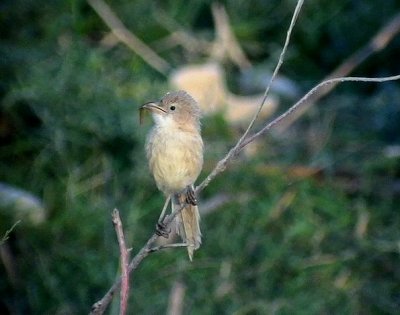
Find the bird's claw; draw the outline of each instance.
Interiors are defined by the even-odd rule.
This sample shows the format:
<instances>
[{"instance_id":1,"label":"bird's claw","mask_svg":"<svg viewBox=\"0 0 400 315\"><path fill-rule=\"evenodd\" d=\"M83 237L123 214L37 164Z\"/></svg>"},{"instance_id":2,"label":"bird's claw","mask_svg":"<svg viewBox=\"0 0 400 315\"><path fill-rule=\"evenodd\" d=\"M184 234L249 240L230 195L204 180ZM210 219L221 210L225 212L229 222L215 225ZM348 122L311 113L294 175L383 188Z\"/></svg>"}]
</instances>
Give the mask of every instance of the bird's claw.
<instances>
[{"instance_id":1,"label":"bird's claw","mask_svg":"<svg viewBox=\"0 0 400 315\"><path fill-rule=\"evenodd\" d=\"M171 231L171 229L167 229L165 224L161 222L158 222L156 225L156 231L155 233L159 236L161 236L165 238L168 238Z\"/></svg>"},{"instance_id":2,"label":"bird's claw","mask_svg":"<svg viewBox=\"0 0 400 315\"><path fill-rule=\"evenodd\" d=\"M186 203L190 204L191 205L196 206L197 204L197 199L194 191L193 188L189 187L188 187L186 195Z\"/></svg>"}]
</instances>

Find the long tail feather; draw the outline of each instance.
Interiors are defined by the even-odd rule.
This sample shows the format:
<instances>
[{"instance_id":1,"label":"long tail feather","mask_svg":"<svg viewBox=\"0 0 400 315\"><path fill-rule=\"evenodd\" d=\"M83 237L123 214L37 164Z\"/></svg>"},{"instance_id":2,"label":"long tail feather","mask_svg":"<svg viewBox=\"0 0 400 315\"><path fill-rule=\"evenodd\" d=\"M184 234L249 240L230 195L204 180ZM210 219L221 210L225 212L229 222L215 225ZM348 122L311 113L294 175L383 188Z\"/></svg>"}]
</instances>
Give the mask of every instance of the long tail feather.
<instances>
[{"instance_id":1,"label":"long tail feather","mask_svg":"<svg viewBox=\"0 0 400 315\"><path fill-rule=\"evenodd\" d=\"M200 247L201 243L201 233L199 224L200 220L199 211L197 206L186 204L185 208L177 215L176 220L177 232L181 237L183 241L188 245L187 248L189 258L192 262L194 251ZM183 194L179 195L178 194L174 196L172 203L172 211L179 210L184 201Z\"/></svg>"}]
</instances>

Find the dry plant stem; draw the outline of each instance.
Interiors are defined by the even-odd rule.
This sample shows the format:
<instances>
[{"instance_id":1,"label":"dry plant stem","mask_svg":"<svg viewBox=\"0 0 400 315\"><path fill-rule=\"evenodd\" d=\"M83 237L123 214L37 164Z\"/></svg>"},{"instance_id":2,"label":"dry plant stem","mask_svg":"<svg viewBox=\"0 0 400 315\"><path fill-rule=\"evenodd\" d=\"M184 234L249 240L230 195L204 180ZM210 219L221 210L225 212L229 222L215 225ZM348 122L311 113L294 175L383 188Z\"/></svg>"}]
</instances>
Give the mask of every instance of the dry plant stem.
<instances>
[{"instance_id":1,"label":"dry plant stem","mask_svg":"<svg viewBox=\"0 0 400 315\"><path fill-rule=\"evenodd\" d=\"M170 34L156 42L157 49L160 51L174 47L178 45L182 46L186 51L193 53L199 53L204 54L208 51L211 44L205 40L196 38L190 33L185 30L179 23L169 16L162 10L157 10L157 12L154 12L155 18Z\"/></svg>"},{"instance_id":2,"label":"dry plant stem","mask_svg":"<svg viewBox=\"0 0 400 315\"><path fill-rule=\"evenodd\" d=\"M243 149L246 145L253 141L256 138L262 135L268 131L273 127L278 124L292 114L297 110L314 94L319 90L324 87L328 85L346 82L376 82L380 83L382 82L400 80L400 75L396 75L394 76L378 78L358 77L345 77L330 79L322 82L313 88L306 94L296 103L285 112L266 125L259 131L247 138L239 147L239 151Z\"/></svg>"},{"instance_id":3,"label":"dry plant stem","mask_svg":"<svg viewBox=\"0 0 400 315\"><path fill-rule=\"evenodd\" d=\"M128 271L129 255L128 251L126 247L122 224L118 210L114 209L112 213L112 221L114 225L116 232L119 246L120 250L121 270L121 278L120 301L120 315L125 315L127 311L128 300L129 294L129 273Z\"/></svg>"},{"instance_id":4,"label":"dry plant stem","mask_svg":"<svg viewBox=\"0 0 400 315\"><path fill-rule=\"evenodd\" d=\"M130 48L144 60L148 64L153 68L162 74L166 75L170 67L169 63L163 59L158 55L147 45L128 30L111 9L103 0L86 0L90 5L118 39Z\"/></svg>"},{"instance_id":5,"label":"dry plant stem","mask_svg":"<svg viewBox=\"0 0 400 315\"><path fill-rule=\"evenodd\" d=\"M213 3L211 7L216 31L216 38L214 42L213 48L211 52L214 58L221 60L226 55L235 64L242 70L251 67L251 64L239 44L231 28L229 18L225 8L222 4Z\"/></svg>"},{"instance_id":6,"label":"dry plant stem","mask_svg":"<svg viewBox=\"0 0 400 315\"><path fill-rule=\"evenodd\" d=\"M220 160L212 171L200 185L196 187L196 194L202 190L220 173L224 171L227 165L244 147L255 139L268 131L273 127L288 117L301 107L310 96L326 85L342 82L350 81L373 82L380 82L391 81L400 79L400 75L382 78L366 78L348 77L332 79L324 81L319 84L312 89L301 99L288 110L269 123L264 126L261 130L249 137L247 137L264 104L266 99L272 82L278 72L283 60L284 55L290 39L290 35L297 17L300 11L303 1L299 0L292 18L292 21L288 30L286 41L277 65L271 80L266 89L263 100L257 112L254 116L246 131L233 148ZM131 261L128 267L128 273L133 272L150 253L163 249L154 248L153 245L159 235L154 233ZM113 285L102 299L94 304L90 314L103 314L113 297L115 291L119 289L121 285L121 277ZM163 222L167 228L178 214L185 207L183 206L166 217ZM99 2L99 0L88 0L89 2Z\"/></svg>"},{"instance_id":7,"label":"dry plant stem","mask_svg":"<svg viewBox=\"0 0 400 315\"><path fill-rule=\"evenodd\" d=\"M9 236L16 227L21 221L22 220L19 220L15 222L5 233L0 240L0 245L1 245L8 240Z\"/></svg>"},{"instance_id":8,"label":"dry plant stem","mask_svg":"<svg viewBox=\"0 0 400 315\"><path fill-rule=\"evenodd\" d=\"M196 193L198 193L205 188L214 177L219 173L225 170L226 166L230 160L240 152L242 143L245 140L258 117L266 101L271 85L278 73L283 62L287 48L290 42L291 35L296 21L301 10L303 4L303 0L298 0L294 13L293 13L290 25L287 31L285 42L283 47L278 61L274 71L268 84L265 90L263 98L261 103L243 135L241 137L236 144L228 153L223 159L219 161L214 169L200 185L196 187Z\"/></svg>"},{"instance_id":9,"label":"dry plant stem","mask_svg":"<svg viewBox=\"0 0 400 315\"><path fill-rule=\"evenodd\" d=\"M104 296L102 299L93 304L90 315L99 315L104 314L107 307L110 303L115 293L121 286L122 280L121 276L112 286ZM146 243L131 261L128 267L128 275L137 268L144 258L146 258L149 254L158 251L156 250L150 251L153 247L154 242L156 241L159 236L155 232L153 234ZM163 224L168 228L176 216L181 212L185 205L181 205L183 206L169 215L164 219Z\"/></svg>"},{"instance_id":10,"label":"dry plant stem","mask_svg":"<svg viewBox=\"0 0 400 315\"><path fill-rule=\"evenodd\" d=\"M186 289L185 285L180 280L176 280L173 285L171 291L169 299L168 308L166 314L169 315L181 315L183 314L183 310L184 300Z\"/></svg>"},{"instance_id":11,"label":"dry plant stem","mask_svg":"<svg viewBox=\"0 0 400 315\"><path fill-rule=\"evenodd\" d=\"M390 41L400 32L400 13L399 13L394 17L382 28L378 32L366 45L357 51L349 57L334 71L329 75L327 79L331 78L347 76L352 70L364 61L370 56L375 53L385 48Z\"/></svg>"},{"instance_id":12,"label":"dry plant stem","mask_svg":"<svg viewBox=\"0 0 400 315\"><path fill-rule=\"evenodd\" d=\"M366 45L347 58L344 62L324 79L327 80L335 78L348 76L353 70L373 54L385 48L390 41L400 32L400 13L398 13L382 28L376 34ZM331 84L322 89L312 97L308 98L307 103L302 106L302 109L292 116L279 126L279 133L285 130L307 111L310 107L323 97L333 90L338 82Z\"/></svg>"},{"instance_id":13,"label":"dry plant stem","mask_svg":"<svg viewBox=\"0 0 400 315\"><path fill-rule=\"evenodd\" d=\"M246 139L240 144L235 146L236 150L232 153L232 148L225 157L218 162L216 166L203 182L198 186L196 188L196 193L198 193L208 185L210 181L214 179L217 175L225 170L226 166L231 160L235 156L248 144L258 137L265 133L299 109L309 97L315 93L321 88L327 85L339 82L347 82L351 81L356 82L382 82L400 80L400 75L380 78L350 77L337 78L324 81L319 84L312 89L295 104L285 112L266 125L259 131ZM90 314L94 315L103 314L106 308L110 302L115 292L121 286L121 279L118 279L102 299L94 304ZM142 261L145 258L152 252L151 249L158 236L154 233L149 239L136 256L132 260L128 268L129 273L136 269ZM166 217L163 223L168 227L176 216L184 207L184 206Z\"/></svg>"},{"instance_id":14,"label":"dry plant stem","mask_svg":"<svg viewBox=\"0 0 400 315\"><path fill-rule=\"evenodd\" d=\"M344 77L327 80L320 83L313 88L296 103L285 112L264 126L261 130L250 136L242 140L240 139L234 147L230 150L226 156L219 161L215 167L202 183L195 188L197 194L207 186L211 180L213 180L217 175L225 170L227 165L242 149L256 138L262 135L281 122L298 110L308 99L320 89L328 85L344 82L382 82L400 80L400 75L396 75L394 76L378 78L358 77Z\"/></svg>"}]
</instances>

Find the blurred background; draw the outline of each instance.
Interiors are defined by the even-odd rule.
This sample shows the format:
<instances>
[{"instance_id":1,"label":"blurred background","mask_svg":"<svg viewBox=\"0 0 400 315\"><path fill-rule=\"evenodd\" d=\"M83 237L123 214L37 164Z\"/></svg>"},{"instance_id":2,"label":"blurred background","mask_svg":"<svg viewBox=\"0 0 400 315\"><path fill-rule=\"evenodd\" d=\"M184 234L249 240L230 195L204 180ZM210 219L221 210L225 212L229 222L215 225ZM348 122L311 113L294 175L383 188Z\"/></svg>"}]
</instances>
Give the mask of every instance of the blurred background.
<instances>
[{"instance_id":1,"label":"blurred background","mask_svg":"<svg viewBox=\"0 0 400 315\"><path fill-rule=\"evenodd\" d=\"M200 101L204 111L203 136L206 146L204 170L198 181L203 179L234 144L243 132L277 62L296 1L292 0L249 1L233 0L214 3L210 1L98 1L3 0L0 4L0 314L87 314L93 303L103 295L119 275L119 251L110 213L115 207L121 211L128 246L136 253L153 232L164 198L156 188L147 166L144 153L144 138L152 123L149 117L140 127L138 109L144 102L158 99L169 90L185 88ZM184 249L162 251L149 256L131 278L130 314L399 314L400 303L400 82L387 82L382 84L344 83L309 105L307 111L278 127L252 144L201 193L203 244L191 264ZM379 77L400 74L399 1L311 0L305 3L294 31L284 64L255 130L290 106L318 82L338 71L343 75ZM110 314L118 314L118 298L109 309ZM379 32L381 46L368 45Z\"/></svg>"}]
</instances>

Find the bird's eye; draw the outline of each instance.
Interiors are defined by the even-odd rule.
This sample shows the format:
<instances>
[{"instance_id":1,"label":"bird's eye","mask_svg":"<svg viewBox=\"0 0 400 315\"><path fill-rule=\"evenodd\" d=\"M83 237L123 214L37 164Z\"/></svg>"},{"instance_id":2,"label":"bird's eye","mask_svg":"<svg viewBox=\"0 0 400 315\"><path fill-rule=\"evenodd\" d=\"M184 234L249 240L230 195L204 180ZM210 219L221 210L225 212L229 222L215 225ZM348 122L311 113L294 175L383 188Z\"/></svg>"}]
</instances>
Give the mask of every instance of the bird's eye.
<instances>
[{"instance_id":1,"label":"bird's eye","mask_svg":"<svg viewBox=\"0 0 400 315\"><path fill-rule=\"evenodd\" d=\"M171 105L170 110L174 111L175 110L175 106L172 106Z\"/></svg>"}]
</instances>

